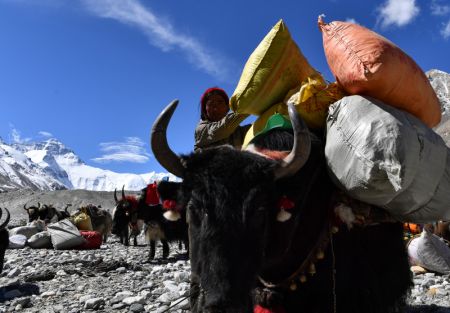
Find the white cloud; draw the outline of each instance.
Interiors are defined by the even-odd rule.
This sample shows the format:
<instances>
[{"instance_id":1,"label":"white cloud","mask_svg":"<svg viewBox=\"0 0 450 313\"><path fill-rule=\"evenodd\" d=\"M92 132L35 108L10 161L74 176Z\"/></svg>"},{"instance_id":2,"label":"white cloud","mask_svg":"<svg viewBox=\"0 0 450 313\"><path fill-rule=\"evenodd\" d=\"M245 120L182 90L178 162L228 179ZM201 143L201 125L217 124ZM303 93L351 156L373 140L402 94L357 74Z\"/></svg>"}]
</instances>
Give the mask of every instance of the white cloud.
<instances>
[{"instance_id":1,"label":"white cloud","mask_svg":"<svg viewBox=\"0 0 450 313\"><path fill-rule=\"evenodd\" d=\"M174 28L169 21L163 19L155 15L150 8L144 6L137 0L81 0L89 12L100 17L113 19L119 22L136 27L145 34L152 44L164 51L168 51L174 49L178 49L184 52L190 63L209 74L225 81L229 77L228 66L226 66L224 58L210 51L195 38L184 34Z\"/></svg>"},{"instance_id":2,"label":"white cloud","mask_svg":"<svg viewBox=\"0 0 450 313\"><path fill-rule=\"evenodd\" d=\"M446 39L450 38L450 20L445 24L444 25L444 26L441 31L441 35Z\"/></svg>"},{"instance_id":3,"label":"white cloud","mask_svg":"<svg viewBox=\"0 0 450 313\"><path fill-rule=\"evenodd\" d=\"M16 143L20 144L28 142L32 139L30 138L22 138L21 135L20 131L15 128L13 124L10 124L11 131L9 137L11 143Z\"/></svg>"},{"instance_id":4,"label":"white cloud","mask_svg":"<svg viewBox=\"0 0 450 313\"><path fill-rule=\"evenodd\" d=\"M150 156L145 150L145 145L143 141L139 138L135 137L127 137L124 142L110 142L100 143L100 150L105 153L100 157L92 159L95 162L100 163L121 162L144 163L148 161Z\"/></svg>"},{"instance_id":5,"label":"white cloud","mask_svg":"<svg viewBox=\"0 0 450 313\"><path fill-rule=\"evenodd\" d=\"M408 24L419 14L420 10L416 4L415 0L387 0L379 9L380 14L379 19L382 27L387 27L393 25L401 27Z\"/></svg>"},{"instance_id":6,"label":"white cloud","mask_svg":"<svg viewBox=\"0 0 450 313\"><path fill-rule=\"evenodd\" d=\"M433 0L431 3L430 10L431 8L431 13L434 15L442 16L446 15L450 13L450 5L442 4L441 5L442 1L438 0Z\"/></svg>"},{"instance_id":7,"label":"white cloud","mask_svg":"<svg viewBox=\"0 0 450 313\"><path fill-rule=\"evenodd\" d=\"M358 24L360 24L353 18L347 18L345 21L349 23Z\"/></svg>"},{"instance_id":8,"label":"white cloud","mask_svg":"<svg viewBox=\"0 0 450 313\"><path fill-rule=\"evenodd\" d=\"M43 137L53 137L53 136L50 132L44 131L39 131L38 134Z\"/></svg>"}]
</instances>

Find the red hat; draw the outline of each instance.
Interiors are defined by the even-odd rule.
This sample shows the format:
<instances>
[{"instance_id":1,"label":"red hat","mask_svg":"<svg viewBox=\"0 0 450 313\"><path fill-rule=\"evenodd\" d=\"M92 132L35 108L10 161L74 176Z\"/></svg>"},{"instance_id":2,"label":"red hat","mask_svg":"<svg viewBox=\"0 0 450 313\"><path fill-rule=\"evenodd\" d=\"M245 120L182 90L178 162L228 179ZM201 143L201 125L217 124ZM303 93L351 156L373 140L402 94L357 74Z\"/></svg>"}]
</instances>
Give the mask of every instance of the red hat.
<instances>
[{"instance_id":1,"label":"red hat","mask_svg":"<svg viewBox=\"0 0 450 313\"><path fill-rule=\"evenodd\" d=\"M223 89L216 87L211 87L213 88L209 88L202 94L200 102L201 106L201 119L206 119L206 103L208 99L208 98L213 92L220 95L224 97L227 103L229 102L229 98L227 94Z\"/></svg>"}]
</instances>

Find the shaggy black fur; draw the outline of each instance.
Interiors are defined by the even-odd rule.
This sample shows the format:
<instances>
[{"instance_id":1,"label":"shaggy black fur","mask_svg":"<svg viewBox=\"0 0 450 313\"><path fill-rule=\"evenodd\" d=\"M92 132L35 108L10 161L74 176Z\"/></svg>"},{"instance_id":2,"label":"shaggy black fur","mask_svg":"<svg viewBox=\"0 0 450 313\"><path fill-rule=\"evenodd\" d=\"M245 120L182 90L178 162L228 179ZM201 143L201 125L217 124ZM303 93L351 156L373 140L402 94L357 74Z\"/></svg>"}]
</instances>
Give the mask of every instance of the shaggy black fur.
<instances>
[{"instance_id":1,"label":"shaggy black fur","mask_svg":"<svg viewBox=\"0 0 450 313\"><path fill-rule=\"evenodd\" d=\"M5 217L5 219L0 225L0 274L2 271L4 262L4 258L5 252L8 247L9 243L9 234L7 229L7 225L10 217L9 212L7 212L7 217ZM4 209L0 208L0 218L1 218L3 214Z\"/></svg>"},{"instance_id":2,"label":"shaggy black fur","mask_svg":"<svg viewBox=\"0 0 450 313\"><path fill-rule=\"evenodd\" d=\"M118 236L121 243L128 247L129 243L130 237L130 232L129 225L131 222L131 217L127 213L125 209L119 203L113 211L112 233ZM137 246L137 234L133 234L134 239L133 241L135 246Z\"/></svg>"},{"instance_id":3,"label":"shaggy black fur","mask_svg":"<svg viewBox=\"0 0 450 313\"><path fill-rule=\"evenodd\" d=\"M248 152L239 151L227 146L208 149L182 157L185 171L178 202L188 208L189 231L191 248L191 308L193 312L252 312L254 303L253 295L260 295L255 299L264 305L282 305L287 312L298 312L319 313L332 312L335 305L339 313L378 313L401 312L404 302L404 298L412 284L406 252L403 243L402 226L398 224L382 224L349 230L341 226L341 232L334 236L325 254L325 259L317 263L317 273L294 291L283 287L272 289L264 296L258 284L257 275L274 282L281 282L297 269L317 240L320 230L329 223L334 190L326 171L322 144L316 136L312 136L312 148L310 157L305 165L294 177L274 182L274 170L276 162ZM289 221L282 223L276 221L276 202L283 194L296 202L292 217ZM276 132L269 132L278 137L275 141L268 140L264 145L275 142L276 150L285 150L293 142Z\"/></svg>"},{"instance_id":4,"label":"shaggy black fur","mask_svg":"<svg viewBox=\"0 0 450 313\"><path fill-rule=\"evenodd\" d=\"M145 204L145 197L146 191L144 188L139 204L138 218L144 220L146 227L146 233L150 243L149 259L153 259L156 251L156 243L159 239L163 246L163 259L167 258L169 254L169 242L181 241L185 245L185 249L189 252L189 246L188 233L186 219L186 212L184 209L180 211L181 219L174 221L167 220L164 216L165 211L161 204L149 206ZM172 199L176 199L176 195L178 191L178 184L175 183L162 181L158 185L158 191L161 201Z\"/></svg>"}]
</instances>

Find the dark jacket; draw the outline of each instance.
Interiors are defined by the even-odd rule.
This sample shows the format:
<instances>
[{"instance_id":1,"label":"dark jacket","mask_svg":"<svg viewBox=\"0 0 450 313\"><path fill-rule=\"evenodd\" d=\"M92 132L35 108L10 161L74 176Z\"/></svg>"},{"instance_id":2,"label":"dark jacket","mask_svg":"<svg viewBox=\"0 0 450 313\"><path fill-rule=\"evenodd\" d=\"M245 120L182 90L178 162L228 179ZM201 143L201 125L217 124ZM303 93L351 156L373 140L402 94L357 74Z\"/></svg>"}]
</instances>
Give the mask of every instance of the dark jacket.
<instances>
[{"instance_id":1,"label":"dark jacket","mask_svg":"<svg viewBox=\"0 0 450 313\"><path fill-rule=\"evenodd\" d=\"M251 125L239 126L242 121L250 115L231 112L219 121L213 122L206 120L200 120L195 131L195 138L194 151L211 147L228 144L240 149L247 131Z\"/></svg>"}]
</instances>

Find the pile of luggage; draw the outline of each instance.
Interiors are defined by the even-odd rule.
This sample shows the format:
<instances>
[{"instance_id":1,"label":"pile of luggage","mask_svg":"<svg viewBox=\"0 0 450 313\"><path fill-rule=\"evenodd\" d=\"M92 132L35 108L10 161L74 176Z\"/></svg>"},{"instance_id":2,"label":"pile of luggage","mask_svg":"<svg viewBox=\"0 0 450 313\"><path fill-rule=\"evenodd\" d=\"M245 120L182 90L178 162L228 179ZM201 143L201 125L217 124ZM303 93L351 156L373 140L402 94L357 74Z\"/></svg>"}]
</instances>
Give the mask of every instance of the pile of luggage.
<instances>
[{"instance_id":1,"label":"pile of luggage","mask_svg":"<svg viewBox=\"0 0 450 313\"><path fill-rule=\"evenodd\" d=\"M336 185L353 198L384 209L400 222L424 223L450 219L450 192L450 163L449 150L440 136L431 129L441 121L441 107L438 99L426 76L413 59L386 38L360 25L348 22L333 22L326 24L320 16L318 23L322 33L324 50L330 68L336 79L334 83L327 83L320 73L311 66L291 37L289 31L282 20L275 25L250 56L245 66L237 87L230 99L230 107L235 111L259 116L246 135L244 147L264 128L268 119L275 113L287 114L287 104L293 103L310 129L324 132L326 136L325 154L330 175Z\"/></svg>"},{"instance_id":2,"label":"pile of luggage","mask_svg":"<svg viewBox=\"0 0 450 313\"><path fill-rule=\"evenodd\" d=\"M87 211L90 206L80 209L69 217L56 222L46 223L40 219L30 222L26 225L13 228L9 230L9 248L18 249L27 246L36 249L52 249L58 250L75 249L99 249L102 243L102 234L94 229L92 225L91 218Z\"/></svg>"}]
</instances>

